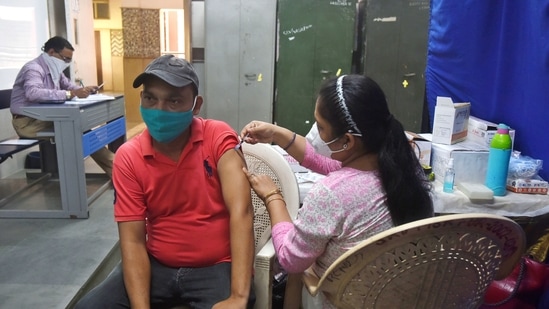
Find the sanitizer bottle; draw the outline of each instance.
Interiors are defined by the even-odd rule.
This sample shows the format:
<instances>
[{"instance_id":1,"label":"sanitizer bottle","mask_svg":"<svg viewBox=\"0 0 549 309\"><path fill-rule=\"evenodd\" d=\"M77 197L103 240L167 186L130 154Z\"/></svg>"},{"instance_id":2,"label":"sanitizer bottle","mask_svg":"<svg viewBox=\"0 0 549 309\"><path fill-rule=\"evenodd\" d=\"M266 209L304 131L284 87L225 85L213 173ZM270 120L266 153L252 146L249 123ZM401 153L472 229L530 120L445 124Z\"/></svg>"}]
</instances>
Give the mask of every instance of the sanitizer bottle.
<instances>
[{"instance_id":1,"label":"sanitizer bottle","mask_svg":"<svg viewBox=\"0 0 549 309\"><path fill-rule=\"evenodd\" d=\"M454 191L454 181L455 177L454 162L454 158L450 158L445 173L443 187L443 191L447 193L453 193Z\"/></svg>"},{"instance_id":2,"label":"sanitizer bottle","mask_svg":"<svg viewBox=\"0 0 549 309\"><path fill-rule=\"evenodd\" d=\"M494 192L494 196L504 196L506 193L506 184L510 158L512 145L512 141L509 135L509 127L504 124L499 124L496 133L491 141L488 159L488 164L486 176L486 186Z\"/></svg>"}]
</instances>

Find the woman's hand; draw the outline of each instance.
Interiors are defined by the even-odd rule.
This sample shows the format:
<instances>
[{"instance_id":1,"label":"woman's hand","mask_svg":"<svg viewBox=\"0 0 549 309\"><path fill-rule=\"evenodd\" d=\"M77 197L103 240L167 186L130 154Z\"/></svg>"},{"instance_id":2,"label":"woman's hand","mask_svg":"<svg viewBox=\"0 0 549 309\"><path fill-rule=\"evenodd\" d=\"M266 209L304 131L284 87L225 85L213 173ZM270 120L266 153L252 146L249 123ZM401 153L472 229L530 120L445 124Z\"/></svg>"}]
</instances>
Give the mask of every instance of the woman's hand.
<instances>
[{"instance_id":1,"label":"woman's hand","mask_svg":"<svg viewBox=\"0 0 549 309\"><path fill-rule=\"evenodd\" d=\"M259 121L254 120L249 123L241 130L240 137L246 142L251 144L262 143L273 143L273 140L275 132L279 127L273 124L265 122Z\"/></svg>"},{"instance_id":2,"label":"woman's hand","mask_svg":"<svg viewBox=\"0 0 549 309\"><path fill-rule=\"evenodd\" d=\"M258 175L250 172L245 168L243 168L243 172L245 173L252 188L261 199L265 202L265 198L268 194L277 190L278 188L271 178L266 175Z\"/></svg>"}]
</instances>

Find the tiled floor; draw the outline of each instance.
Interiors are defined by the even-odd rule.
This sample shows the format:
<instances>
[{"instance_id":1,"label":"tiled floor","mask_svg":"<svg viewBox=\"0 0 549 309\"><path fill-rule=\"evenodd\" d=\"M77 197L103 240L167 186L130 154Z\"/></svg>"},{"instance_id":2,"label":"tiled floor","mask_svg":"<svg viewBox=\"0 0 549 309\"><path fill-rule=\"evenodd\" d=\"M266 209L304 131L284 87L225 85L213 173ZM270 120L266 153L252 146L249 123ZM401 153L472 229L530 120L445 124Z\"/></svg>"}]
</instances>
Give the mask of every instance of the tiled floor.
<instances>
[{"instance_id":1,"label":"tiled floor","mask_svg":"<svg viewBox=\"0 0 549 309\"><path fill-rule=\"evenodd\" d=\"M74 299L78 298L87 289L105 276L119 260L117 227L113 219L112 203L113 199L113 191L110 187L89 205L89 219L32 219L0 218L0 308L12 309L41 308L55 309L72 307ZM32 189L32 193L12 201L3 207L22 207L30 209L50 208L60 204L59 190L54 181L49 181L44 184L35 185ZM88 158L85 163L87 173L98 173L102 172L94 162ZM5 188L7 180L0 180L0 187L8 191L13 190L27 180L11 180L14 187ZM99 179L87 182L89 195L97 189ZM128 138L132 137L143 129L141 125L128 130Z\"/></svg>"},{"instance_id":2,"label":"tiled floor","mask_svg":"<svg viewBox=\"0 0 549 309\"><path fill-rule=\"evenodd\" d=\"M97 270L101 270L101 265L117 246L118 235L112 214L113 189L108 189L95 200L90 206L88 219L27 219L5 218L0 219L1 232L0 237L0 308L67 308ZM39 185L32 199L25 199L25 205L37 205L40 209L44 203L59 203L59 191L50 189L51 184L43 187ZM18 203L17 199L11 203Z\"/></svg>"}]
</instances>

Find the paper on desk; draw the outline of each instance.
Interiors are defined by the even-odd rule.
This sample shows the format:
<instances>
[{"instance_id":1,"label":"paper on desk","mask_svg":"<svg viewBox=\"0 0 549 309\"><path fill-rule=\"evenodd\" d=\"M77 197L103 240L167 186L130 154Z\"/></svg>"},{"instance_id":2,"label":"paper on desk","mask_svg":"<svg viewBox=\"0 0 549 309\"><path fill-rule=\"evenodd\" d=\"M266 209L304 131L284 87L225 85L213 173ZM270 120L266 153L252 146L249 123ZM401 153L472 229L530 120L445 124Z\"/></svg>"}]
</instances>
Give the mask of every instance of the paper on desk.
<instances>
[{"instance_id":1,"label":"paper on desk","mask_svg":"<svg viewBox=\"0 0 549 309\"><path fill-rule=\"evenodd\" d=\"M278 152L283 155L288 155L288 153L281 147L277 145L272 145L273 148Z\"/></svg>"},{"instance_id":2,"label":"paper on desk","mask_svg":"<svg viewBox=\"0 0 549 309\"><path fill-rule=\"evenodd\" d=\"M326 176L316 173L309 171L311 172L305 173L295 173L296 178L298 182L298 184L307 183L314 183L325 177Z\"/></svg>"},{"instance_id":3,"label":"paper on desk","mask_svg":"<svg viewBox=\"0 0 549 309\"><path fill-rule=\"evenodd\" d=\"M0 142L0 145L29 145L38 142L38 140L32 139L12 139L8 140Z\"/></svg>"},{"instance_id":4,"label":"paper on desk","mask_svg":"<svg viewBox=\"0 0 549 309\"><path fill-rule=\"evenodd\" d=\"M306 173L310 172L310 170L298 164L295 164L291 163L289 164L291 168L294 173Z\"/></svg>"},{"instance_id":5,"label":"paper on desk","mask_svg":"<svg viewBox=\"0 0 549 309\"><path fill-rule=\"evenodd\" d=\"M74 104L84 103L101 102L99 101L114 100L115 98L116 97L103 94L92 94L85 98L80 98L76 97L71 100L72 101L67 101L67 103Z\"/></svg>"}]
</instances>

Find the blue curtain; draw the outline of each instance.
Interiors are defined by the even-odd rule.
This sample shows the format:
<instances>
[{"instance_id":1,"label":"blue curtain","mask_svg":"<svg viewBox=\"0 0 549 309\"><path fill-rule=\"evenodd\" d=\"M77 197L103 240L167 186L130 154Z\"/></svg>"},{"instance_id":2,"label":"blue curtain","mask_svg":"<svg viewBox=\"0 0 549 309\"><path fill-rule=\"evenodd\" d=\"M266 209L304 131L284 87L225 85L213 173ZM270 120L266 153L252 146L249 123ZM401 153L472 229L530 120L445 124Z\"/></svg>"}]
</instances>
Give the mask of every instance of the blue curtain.
<instances>
[{"instance_id":1,"label":"blue curtain","mask_svg":"<svg viewBox=\"0 0 549 309\"><path fill-rule=\"evenodd\" d=\"M497 123L506 123L516 130L515 143L514 148L531 157L544 160L544 169L540 174L545 180L549 179L549 0L431 0L431 13L426 74L426 93L432 129L433 110L437 96L449 96L456 102L471 102L471 115Z\"/></svg>"}]
</instances>

